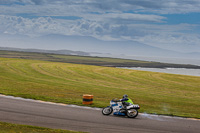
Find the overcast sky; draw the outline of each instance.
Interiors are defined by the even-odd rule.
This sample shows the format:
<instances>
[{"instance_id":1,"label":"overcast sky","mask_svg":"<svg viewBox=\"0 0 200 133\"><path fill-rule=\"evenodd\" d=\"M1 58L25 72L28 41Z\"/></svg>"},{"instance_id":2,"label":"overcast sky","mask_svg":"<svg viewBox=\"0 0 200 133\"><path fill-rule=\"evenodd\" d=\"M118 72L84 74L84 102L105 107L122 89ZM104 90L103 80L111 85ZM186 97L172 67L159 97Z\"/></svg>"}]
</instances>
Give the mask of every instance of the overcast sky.
<instances>
[{"instance_id":1,"label":"overcast sky","mask_svg":"<svg viewBox=\"0 0 200 133\"><path fill-rule=\"evenodd\" d=\"M141 43L168 49L173 49L172 46L181 47L185 47L187 50L182 52L200 52L200 0L0 0L0 36L5 34L9 35L27 35L31 37L36 37L51 34L73 35L90 36L103 40L129 40L136 41ZM189 50L190 46L194 48L193 50Z\"/></svg>"}]
</instances>

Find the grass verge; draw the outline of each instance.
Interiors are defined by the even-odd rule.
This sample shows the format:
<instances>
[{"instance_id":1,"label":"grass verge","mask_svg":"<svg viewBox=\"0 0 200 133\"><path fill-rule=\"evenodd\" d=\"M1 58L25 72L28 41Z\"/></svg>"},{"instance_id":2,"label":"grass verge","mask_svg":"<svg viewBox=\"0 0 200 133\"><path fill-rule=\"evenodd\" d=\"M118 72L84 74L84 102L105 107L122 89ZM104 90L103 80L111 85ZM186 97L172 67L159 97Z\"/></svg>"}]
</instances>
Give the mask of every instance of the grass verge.
<instances>
[{"instance_id":1,"label":"grass verge","mask_svg":"<svg viewBox=\"0 0 200 133\"><path fill-rule=\"evenodd\" d=\"M80 132L70 131L66 130L54 129L46 128L34 126L23 125L15 124L8 123L4 122L0 122L0 133L82 133Z\"/></svg>"}]
</instances>

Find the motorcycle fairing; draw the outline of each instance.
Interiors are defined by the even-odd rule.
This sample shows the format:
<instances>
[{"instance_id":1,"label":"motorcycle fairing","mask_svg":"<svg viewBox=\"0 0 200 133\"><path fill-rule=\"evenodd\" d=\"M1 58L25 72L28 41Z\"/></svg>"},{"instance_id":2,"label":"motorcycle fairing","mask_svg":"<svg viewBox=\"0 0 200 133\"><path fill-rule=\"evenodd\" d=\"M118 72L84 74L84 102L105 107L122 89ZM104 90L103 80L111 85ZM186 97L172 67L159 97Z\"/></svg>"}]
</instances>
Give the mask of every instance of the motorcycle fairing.
<instances>
[{"instance_id":1,"label":"motorcycle fairing","mask_svg":"<svg viewBox=\"0 0 200 133\"><path fill-rule=\"evenodd\" d=\"M140 106L135 104L133 105L127 106L127 109L131 109L132 108L136 109L140 109Z\"/></svg>"},{"instance_id":2,"label":"motorcycle fairing","mask_svg":"<svg viewBox=\"0 0 200 133\"><path fill-rule=\"evenodd\" d=\"M118 111L119 112L114 112L113 115L118 115L125 116L125 113L122 113Z\"/></svg>"}]
</instances>

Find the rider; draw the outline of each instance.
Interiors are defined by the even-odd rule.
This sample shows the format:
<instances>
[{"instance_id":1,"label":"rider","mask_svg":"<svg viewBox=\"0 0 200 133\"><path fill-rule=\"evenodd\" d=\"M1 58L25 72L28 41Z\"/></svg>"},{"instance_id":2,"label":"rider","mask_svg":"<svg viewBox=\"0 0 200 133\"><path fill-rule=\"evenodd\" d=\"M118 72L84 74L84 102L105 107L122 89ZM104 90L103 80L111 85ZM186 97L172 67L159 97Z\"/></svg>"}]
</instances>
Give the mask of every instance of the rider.
<instances>
[{"instance_id":1,"label":"rider","mask_svg":"<svg viewBox=\"0 0 200 133\"><path fill-rule=\"evenodd\" d=\"M128 99L128 95L124 94L122 99L119 100L122 102L122 103L125 109L126 109L126 106L128 106L132 104L134 104L132 100L129 98Z\"/></svg>"}]
</instances>

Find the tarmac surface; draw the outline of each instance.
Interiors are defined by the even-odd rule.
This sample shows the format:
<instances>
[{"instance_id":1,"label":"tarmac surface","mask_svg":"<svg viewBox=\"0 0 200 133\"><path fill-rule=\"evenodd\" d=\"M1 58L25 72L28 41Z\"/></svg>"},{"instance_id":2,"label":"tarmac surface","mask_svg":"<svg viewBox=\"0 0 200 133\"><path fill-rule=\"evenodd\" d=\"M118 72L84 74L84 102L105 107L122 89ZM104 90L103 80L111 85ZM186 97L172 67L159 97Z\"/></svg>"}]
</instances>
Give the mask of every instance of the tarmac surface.
<instances>
[{"instance_id":1,"label":"tarmac surface","mask_svg":"<svg viewBox=\"0 0 200 133\"><path fill-rule=\"evenodd\" d=\"M96 133L113 133L111 132L120 133L171 133L169 132L178 133L200 133L200 119L189 119L177 117L173 117L163 116L144 114L140 113L137 118L133 119L124 117L109 115L111 116L106 116L102 115L100 108L93 108L76 106L72 105L58 104L48 102L36 101L30 99L16 98L16 97L0 95L0 121L19 124L30 125L52 128L87 132Z\"/></svg>"}]
</instances>

